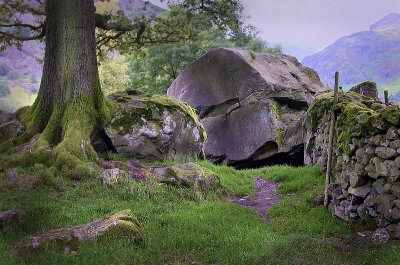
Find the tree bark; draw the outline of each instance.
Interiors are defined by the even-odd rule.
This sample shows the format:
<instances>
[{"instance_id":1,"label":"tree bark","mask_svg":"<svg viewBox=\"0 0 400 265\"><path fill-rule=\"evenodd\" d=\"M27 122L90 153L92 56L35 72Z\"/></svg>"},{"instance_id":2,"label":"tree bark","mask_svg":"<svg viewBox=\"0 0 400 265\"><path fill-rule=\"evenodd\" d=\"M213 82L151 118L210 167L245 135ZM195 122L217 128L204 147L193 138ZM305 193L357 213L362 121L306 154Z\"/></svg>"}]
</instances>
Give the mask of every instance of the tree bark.
<instances>
[{"instance_id":1,"label":"tree bark","mask_svg":"<svg viewBox=\"0 0 400 265\"><path fill-rule=\"evenodd\" d=\"M100 87L99 76L97 65L95 33L95 11L94 0L46 0L46 13L45 54L42 79L37 99L31 107L20 110L17 116L27 125L25 134L13 142L14 147L28 140L36 134L40 133L39 140L35 146L36 150L54 149L55 166L68 171L74 170L79 166L81 161L94 160L97 156L90 144L90 136L95 127L100 127L109 116L109 103L105 99Z\"/></svg>"},{"instance_id":2,"label":"tree bark","mask_svg":"<svg viewBox=\"0 0 400 265\"><path fill-rule=\"evenodd\" d=\"M97 66L95 36L95 9L93 0L50 0L46 2L46 43L43 73L40 88L37 99L32 108L40 108L41 119L38 130L43 130L47 124L55 108L61 106L66 105L70 100L78 98L80 96L100 96L99 76Z\"/></svg>"}]
</instances>

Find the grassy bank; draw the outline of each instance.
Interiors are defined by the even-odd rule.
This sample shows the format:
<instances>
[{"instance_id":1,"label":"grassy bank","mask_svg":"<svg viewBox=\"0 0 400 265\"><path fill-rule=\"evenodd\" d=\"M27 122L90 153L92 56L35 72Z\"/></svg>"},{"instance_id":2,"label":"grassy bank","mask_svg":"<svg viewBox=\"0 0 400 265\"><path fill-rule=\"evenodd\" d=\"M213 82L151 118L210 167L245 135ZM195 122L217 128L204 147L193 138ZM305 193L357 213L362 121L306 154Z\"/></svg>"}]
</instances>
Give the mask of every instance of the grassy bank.
<instances>
[{"instance_id":1,"label":"grassy bank","mask_svg":"<svg viewBox=\"0 0 400 265\"><path fill-rule=\"evenodd\" d=\"M384 248L368 246L362 247L354 245L355 228L331 217L330 213L323 208L313 206L312 200L323 191L324 175L317 167L294 168L286 166L279 166L239 171L223 166L218 166L199 160L199 164L214 171L221 177L223 188L217 191L206 193L164 186L152 181L143 183L127 180L118 183L111 187L104 186L99 178L86 179L78 182L67 180L61 176L57 176L52 186L45 185L40 177L42 170L36 166L22 171L18 181L11 182L6 179L4 173L0 173L0 210L15 209L26 211L26 220L22 226L8 228L0 234L0 264L182 264L378 264L398 264L400 257L398 250L399 244L394 242ZM9 254L14 246L20 243L30 234L42 229L70 226L88 222L99 218L110 212L130 208L144 226L146 232L145 245L138 246L126 240L117 240L110 238L102 238L84 243L75 255L64 255L61 250L51 249L21 257L14 257ZM280 182L279 191L283 199L270 212L271 221L267 223L253 210L236 205L230 202L229 196L251 195L255 175ZM342 252L329 243L320 243L325 242L345 242L353 248Z\"/></svg>"}]
</instances>

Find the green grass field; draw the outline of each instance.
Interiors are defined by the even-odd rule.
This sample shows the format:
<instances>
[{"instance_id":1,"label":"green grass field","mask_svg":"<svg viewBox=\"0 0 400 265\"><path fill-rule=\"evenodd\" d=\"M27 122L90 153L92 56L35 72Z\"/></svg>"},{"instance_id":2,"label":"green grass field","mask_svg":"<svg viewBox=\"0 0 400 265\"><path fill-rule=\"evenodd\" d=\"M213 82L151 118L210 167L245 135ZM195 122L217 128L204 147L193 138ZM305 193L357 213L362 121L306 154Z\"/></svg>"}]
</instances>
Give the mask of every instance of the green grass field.
<instances>
[{"instance_id":1,"label":"green grass field","mask_svg":"<svg viewBox=\"0 0 400 265\"><path fill-rule=\"evenodd\" d=\"M3 77L0 77L0 82L7 83L11 94L5 95L7 96L0 97L0 109L3 110L13 112L20 107L32 105L37 95L34 93L30 93L26 91L26 87L33 85L30 82L29 78L22 78L15 81L9 81Z\"/></svg>"},{"instance_id":2,"label":"green grass field","mask_svg":"<svg viewBox=\"0 0 400 265\"><path fill-rule=\"evenodd\" d=\"M77 182L66 179L62 176L56 176L51 185L45 185L41 179L43 169L38 166L20 170L20 181L13 183L6 181L5 173L0 173L0 210L15 209L26 211L26 219L23 225L8 228L0 234L0 265L17 264L58 265L67 264L244 264L397 264L400 259L399 243L393 242L386 247L356 246L354 239L357 228L331 217L330 212L323 208L314 206L311 201L323 191L324 175L317 167L306 167L294 168L287 166L278 166L249 170L237 170L224 166L217 166L205 161L197 161L201 166L211 169L221 177L222 189L206 193L198 191L164 186L152 181L142 183L131 180L123 180L111 187L104 186L99 178L94 177ZM21 257L15 257L11 255L14 246L24 241L28 235L40 230L82 224L99 218L111 212L130 208L143 225L146 233L145 244L138 246L126 239L119 240L105 237L83 243L75 255L65 255L58 249L47 249ZM253 179L257 175L280 183L279 191L282 197L282 201L270 210L269 215L271 219L269 223L264 223L260 215L252 210L232 203L228 196L239 195L250 195L253 187ZM341 251L327 244L318 243L318 239L345 242L353 247L348 251ZM4 155L0 160L4 161Z\"/></svg>"}]
</instances>

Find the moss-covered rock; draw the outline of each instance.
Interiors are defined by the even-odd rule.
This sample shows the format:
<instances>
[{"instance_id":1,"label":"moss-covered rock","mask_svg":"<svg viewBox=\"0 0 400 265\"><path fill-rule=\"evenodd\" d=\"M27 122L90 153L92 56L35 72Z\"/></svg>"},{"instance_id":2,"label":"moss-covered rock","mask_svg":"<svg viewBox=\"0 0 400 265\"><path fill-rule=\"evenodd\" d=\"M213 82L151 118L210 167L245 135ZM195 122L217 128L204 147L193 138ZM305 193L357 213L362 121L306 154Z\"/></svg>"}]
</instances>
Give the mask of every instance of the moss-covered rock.
<instances>
[{"instance_id":1,"label":"moss-covered rock","mask_svg":"<svg viewBox=\"0 0 400 265\"><path fill-rule=\"evenodd\" d=\"M144 231L141 224L139 222L132 214L131 210L125 210L113 213L98 220L85 224L67 228L61 228L42 231L29 238L27 243L16 247L17 254L22 255L29 252L55 246L61 247L65 251L78 247L79 243L90 239L97 238L101 236L108 235L117 239L127 239L139 243L143 242L144 236Z\"/></svg>"},{"instance_id":2,"label":"moss-covered rock","mask_svg":"<svg viewBox=\"0 0 400 265\"><path fill-rule=\"evenodd\" d=\"M189 106L185 103L169 97L157 95L135 94L123 92L119 92L110 96L110 99L116 103L118 107L112 118L111 122L105 127L106 136L109 138L113 149L119 153L135 158L151 160L161 160L165 159L183 161L191 161L197 158L202 152L202 147L207 137L204 129L199 120L196 112Z\"/></svg>"},{"instance_id":3,"label":"moss-covered rock","mask_svg":"<svg viewBox=\"0 0 400 265\"><path fill-rule=\"evenodd\" d=\"M220 186L220 180L218 176L213 172L193 163L188 163L186 164L177 165L164 168L153 168L153 171L160 182L173 186L190 188L204 190L214 190Z\"/></svg>"}]
</instances>

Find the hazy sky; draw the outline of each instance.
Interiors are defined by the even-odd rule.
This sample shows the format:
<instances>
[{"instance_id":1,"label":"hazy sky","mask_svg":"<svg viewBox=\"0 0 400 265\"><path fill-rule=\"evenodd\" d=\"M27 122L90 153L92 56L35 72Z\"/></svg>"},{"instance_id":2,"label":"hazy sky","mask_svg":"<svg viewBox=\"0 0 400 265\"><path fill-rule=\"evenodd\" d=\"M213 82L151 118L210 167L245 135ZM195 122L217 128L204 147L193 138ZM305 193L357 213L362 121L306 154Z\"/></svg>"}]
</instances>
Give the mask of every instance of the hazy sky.
<instances>
[{"instance_id":1,"label":"hazy sky","mask_svg":"<svg viewBox=\"0 0 400 265\"><path fill-rule=\"evenodd\" d=\"M260 32L260 37L269 43L274 44L280 44L284 47L284 52L297 56L301 60L304 55L315 53L321 50L341 37L347 35L361 31L368 30L371 25L383 17L393 12L400 12L400 0L241 0L245 8L245 13L251 17L249 22L257 27ZM150 1L159 5L159 0Z\"/></svg>"}]
</instances>

